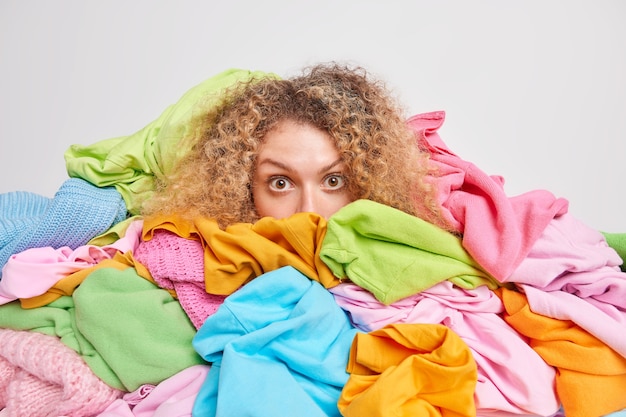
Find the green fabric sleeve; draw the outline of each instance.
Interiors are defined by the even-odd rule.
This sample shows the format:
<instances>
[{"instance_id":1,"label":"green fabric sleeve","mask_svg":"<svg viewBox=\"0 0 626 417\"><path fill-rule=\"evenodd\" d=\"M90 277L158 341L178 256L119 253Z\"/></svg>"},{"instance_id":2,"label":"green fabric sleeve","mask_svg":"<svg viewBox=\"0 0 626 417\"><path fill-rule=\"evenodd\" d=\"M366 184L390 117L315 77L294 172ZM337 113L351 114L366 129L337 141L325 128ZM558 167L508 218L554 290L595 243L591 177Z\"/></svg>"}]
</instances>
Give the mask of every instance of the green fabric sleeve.
<instances>
[{"instance_id":1,"label":"green fabric sleeve","mask_svg":"<svg viewBox=\"0 0 626 417\"><path fill-rule=\"evenodd\" d=\"M626 272L626 233L615 233L601 232L604 236L609 246L613 248L618 254L624 262L623 262L621 266L621 270Z\"/></svg>"},{"instance_id":2,"label":"green fabric sleeve","mask_svg":"<svg viewBox=\"0 0 626 417\"><path fill-rule=\"evenodd\" d=\"M155 177L159 178L170 171L176 159L188 149L177 145L181 138L186 136L191 121L218 102L223 91L237 82L276 76L270 73L236 69L229 69L206 80L187 91L176 103L165 109L161 115L142 129L128 136L105 139L89 145L71 145L65 152L66 171L70 177L79 177L101 187L115 186L125 200L128 211L132 214L138 214L142 202L152 194L155 184Z\"/></svg>"}]
</instances>

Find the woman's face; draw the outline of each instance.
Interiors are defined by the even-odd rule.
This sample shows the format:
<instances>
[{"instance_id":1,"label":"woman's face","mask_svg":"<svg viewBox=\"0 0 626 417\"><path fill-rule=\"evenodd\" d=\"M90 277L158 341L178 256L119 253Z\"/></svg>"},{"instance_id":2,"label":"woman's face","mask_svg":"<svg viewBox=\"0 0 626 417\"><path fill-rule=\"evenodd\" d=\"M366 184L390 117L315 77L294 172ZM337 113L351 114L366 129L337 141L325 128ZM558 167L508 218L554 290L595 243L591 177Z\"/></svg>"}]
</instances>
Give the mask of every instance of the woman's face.
<instances>
[{"instance_id":1,"label":"woman's face","mask_svg":"<svg viewBox=\"0 0 626 417\"><path fill-rule=\"evenodd\" d=\"M326 218L353 200L346 189L345 168L328 134L307 124L300 124L290 121L282 121L266 135L257 157L253 183L253 196L257 214L262 217L284 218L299 212L314 212Z\"/></svg>"}]
</instances>

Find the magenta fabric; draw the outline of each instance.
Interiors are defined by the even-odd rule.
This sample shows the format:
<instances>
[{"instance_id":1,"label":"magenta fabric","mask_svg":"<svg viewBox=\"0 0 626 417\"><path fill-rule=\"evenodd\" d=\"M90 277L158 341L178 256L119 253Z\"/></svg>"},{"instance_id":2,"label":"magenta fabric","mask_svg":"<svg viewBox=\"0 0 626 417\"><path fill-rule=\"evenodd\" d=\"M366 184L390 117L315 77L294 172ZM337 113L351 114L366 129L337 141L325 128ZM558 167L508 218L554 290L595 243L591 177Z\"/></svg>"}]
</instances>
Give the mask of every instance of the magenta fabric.
<instances>
[{"instance_id":1,"label":"magenta fabric","mask_svg":"<svg viewBox=\"0 0 626 417\"><path fill-rule=\"evenodd\" d=\"M439 172L432 180L439 191L439 202L447 219L463 236L463 245L476 261L498 280L505 281L525 257L534 243L552 219L567 212L569 203L564 198L557 198L551 193L545 190L536 190L514 197L508 197L503 190L504 179L500 176L488 175L472 163L465 161L448 149L437 132L444 122L445 112L439 111L412 116L407 123L418 135L418 143L430 152L432 162Z\"/></svg>"}]
</instances>

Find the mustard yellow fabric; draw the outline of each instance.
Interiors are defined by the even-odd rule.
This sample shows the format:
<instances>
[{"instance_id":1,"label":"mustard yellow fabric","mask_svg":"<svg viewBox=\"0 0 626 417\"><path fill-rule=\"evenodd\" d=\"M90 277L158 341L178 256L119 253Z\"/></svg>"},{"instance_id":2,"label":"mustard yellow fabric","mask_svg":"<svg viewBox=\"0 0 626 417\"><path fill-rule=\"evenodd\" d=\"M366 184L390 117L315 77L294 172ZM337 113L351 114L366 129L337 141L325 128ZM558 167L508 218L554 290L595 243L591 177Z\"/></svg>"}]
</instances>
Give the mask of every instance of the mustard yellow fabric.
<instances>
[{"instance_id":1,"label":"mustard yellow fabric","mask_svg":"<svg viewBox=\"0 0 626 417\"><path fill-rule=\"evenodd\" d=\"M264 273L286 266L292 266L310 279L317 281L327 288L337 285L340 281L320 259L319 252L326 230L326 219L314 213L299 213L284 219L264 218L255 223L238 223L221 230L215 220L202 217L196 218L193 222L187 221L176 215L156 216L144 219L143 240L150 240L155 229L169 230L181 237L199 240L204 246L205 276L206 291L212 294L229 295L252 279Z\"/></svg>"}]
</instances>

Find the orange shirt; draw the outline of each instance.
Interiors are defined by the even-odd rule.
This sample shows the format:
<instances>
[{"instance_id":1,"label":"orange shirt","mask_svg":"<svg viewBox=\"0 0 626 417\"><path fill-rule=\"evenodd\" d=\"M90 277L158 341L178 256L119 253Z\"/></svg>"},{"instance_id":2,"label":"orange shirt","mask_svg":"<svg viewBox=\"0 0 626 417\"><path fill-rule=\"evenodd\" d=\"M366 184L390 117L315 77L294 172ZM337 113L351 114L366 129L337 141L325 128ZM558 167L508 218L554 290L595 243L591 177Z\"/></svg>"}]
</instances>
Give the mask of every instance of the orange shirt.
<instances>
[{"instance_id":1,"label":"orange shirt","mask_svg":"<svg viewBox=\"0 0 626 417\"><path fill-rule=\"evenodd\" d=\"M369 333L357 333L352 345L347 370L350 375L337 404L343 417L426 416L476 416L474 395L477 379L477 366L469 348L462 339L446 326L435 324L393 324Z\"/></svg>"}]
</instances>

